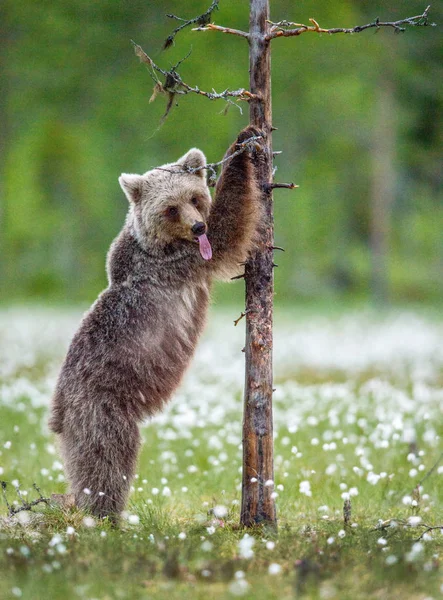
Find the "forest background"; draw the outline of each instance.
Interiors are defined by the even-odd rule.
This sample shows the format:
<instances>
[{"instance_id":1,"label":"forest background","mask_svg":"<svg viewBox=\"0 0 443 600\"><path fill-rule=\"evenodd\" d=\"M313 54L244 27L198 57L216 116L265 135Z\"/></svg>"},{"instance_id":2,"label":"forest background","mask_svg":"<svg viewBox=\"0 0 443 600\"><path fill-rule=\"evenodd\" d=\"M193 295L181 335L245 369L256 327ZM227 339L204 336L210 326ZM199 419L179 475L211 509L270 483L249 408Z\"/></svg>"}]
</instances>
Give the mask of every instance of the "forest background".
<instances>
[{"instance_id":1,"label":"forest background","mask_svg":"<svg viewBox=\"0 0 443 600\"><path fill-rule=\"evenodd\" d=\"M243 113L220 100L212 102L192 94L181 98L160 128L167 100L161 96L149 104L154 82L135 56L130 40L135 40L165 70L192 51L179 70L185 82L208 91L248 87L248 49L243 39L211 32L182 31L172 49L162 51L163 42L177 24L164 15L170 13L190 18L205 11L210 0L119 1L3 0L0 10L0 282L0 300L8 303L22 299L59 303L92 300L106 285L104 262L106 250L122 225L128 206L116 180L121 172L143 172L162 163L173 161L194 145L202 149L211 162L219 161L239 130L248 123L248 104L240 103ZM272 51L274 150L284 152L276 158L276 181L295 182L301 189L275 191L276 243L287 250L277 257L276 302L337 302L372 299L381 302L434 304L441 301L443 289L443 216L441 159L443 55L439 28L410 28L400 35L389 29L349 35L305 34L297 38L274 40ZM272 20L287 19L305 24L312 16L324 27L351 27L375 20L396 20L422 13L426 4L409 0L346 2L271 0ZM248 1L223 0L212 18L222 25L248 30ZM219 302L243 297L243 283L236 282L217 291ZM443 5L435 2L429 20L443 24Z\"/></svg>"}]
</instances>

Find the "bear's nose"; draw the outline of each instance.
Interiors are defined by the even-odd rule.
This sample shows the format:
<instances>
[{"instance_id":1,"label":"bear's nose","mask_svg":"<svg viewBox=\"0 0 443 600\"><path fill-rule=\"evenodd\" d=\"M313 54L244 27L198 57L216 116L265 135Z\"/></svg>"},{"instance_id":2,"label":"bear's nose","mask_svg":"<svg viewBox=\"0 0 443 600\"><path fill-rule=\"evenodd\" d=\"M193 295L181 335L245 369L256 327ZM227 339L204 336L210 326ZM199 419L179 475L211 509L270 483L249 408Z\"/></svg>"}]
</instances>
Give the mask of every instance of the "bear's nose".
<instances>
[{"instance_id":1,"label":"bear's nose","mask_svg":"<svg viewBox=\"0 0 443 600\"><path fill-rule=\"evenodd\" d=\"M193 234L194 234L197 236L203 235L204 234L206 230L206 226L205 223L201 222L196 222L192 227L191 229Z\"/></svg>"}]
</instances>

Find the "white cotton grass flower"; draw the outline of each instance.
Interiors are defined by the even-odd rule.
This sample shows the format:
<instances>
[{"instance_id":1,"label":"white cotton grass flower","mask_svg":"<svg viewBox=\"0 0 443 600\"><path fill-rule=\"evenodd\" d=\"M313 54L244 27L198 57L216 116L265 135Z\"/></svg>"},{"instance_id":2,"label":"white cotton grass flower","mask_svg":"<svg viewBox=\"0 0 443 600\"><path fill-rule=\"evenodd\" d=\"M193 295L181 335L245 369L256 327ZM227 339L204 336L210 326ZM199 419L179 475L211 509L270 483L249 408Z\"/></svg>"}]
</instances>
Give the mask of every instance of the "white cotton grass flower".
<instances>
[{"instance_id":1,"label":"white cotton grass flower","mask_svg":"<svg viewBox=\"0 0 443 600\"><path fill-rule=\"evenodd\" d=\"M422 519L420 516L416 515L414 516L410 516L408 519L408 524L412 526L416 526L420 524L422 520Z\"/></svg>"},{"instance_id":2,"label":"white cotton grass flower","mask_svg":"<svg viewBox=\"0 0 443 600\"><path fill-rule=\"evenodd\" d=\"M342 530L339 530L338 534L337 534L339 538L343 539L346 535L346 534L345 530L341 529Z\"/></svg>"},{"instance_id":3,"label":"white cotton grass flower","mask_svg":"<svg viewBox=\"0 0 443 600\"><path fill-rule=\"evenodd\" d=\"M253 558L254 552L252 549L255 543L255 539L251 536L249 534L245 534L238 543L238 549L240 558L249 559Z\"/></svg>"},{"instance_id":4,"label":"white cotton grass flower","mask_svg":"<svg viewBox=\"0 0 443 600\"><path fill-rule=\"evenodd\" d=\"M226 506L222 505L216 505L213 509L213 513L216 518L222 519L227 516L228 512L228 510Z\"/></svg>"},{"instance_id":5,"label":"white cotton grass flower","mask_svg":"<svg viewBox=\"0 0 443 600\"><path fill-rule=\"evenodd\" d=\"M96 523L95 519L94 518L90 516L87 516L83 518L82 522L84 526L88 528L92 528L95 527Z\"/></svg>"},{"instance_id":6,"label":"white cotton grass flower","mask_svg":"<svg viewBox=\"0 0 443 600\"><path fill-rule=\"evenodd\" d=\"M281 565L277 563L271 563L268 568L268 571L269 575L277 575L281 573L282 569Z\"/></svg>"},{"instance_id":7,"label":"white cotton grass flower","mask_svg":"<svg viewBox=\"0 0 443 600\"><path fill-rule=\"evenodd\" d=\"M51 539L48 544L51 547L53 547L61 543L62 542L62 538L60 534L55 534Z\"/></svg>"},{"instance_id":8,"label":"white cotton grass flower","mask_svg":"<svg viewBox=\"0 0 443 600\"><path fill-rule=\"evenodd\" d=\"M76 534L74 527L70 526L68 526L66 530L66 534L69 536L72 536Z\"/></svg>"},{"instance_id":9,"label":"white cotton grass flower","mask_svg":"<svg viewBox=\"0 0 443 600\"><path fill-rule=\"evenodd\" d=\"M390 555L386 557L385 562L388 566L390 566L396 564L398 561L398 557L394 555Z\"/></svg>"},{"instance_id":10,"label":"white cotton grass flower","mask_svg":"<svg viewBox=\"0 0 443 600\"><path fill-rule=\"evenodd\" d=\"M128 523L132 525L137 525L140 523L140 519L138 515L134 514L130 514L127 518Z\"/></svg>"},{"instance_id":11,"label":"white cotton grass flower","mask_svg":"<svg viewBox=\"0 0 443 600\"><path fill-rule=\"evenodd\" d=\"M247 579L241 578L243 579L236 579L230 583L228 589L231 594L236 596L240 596L244 595L248 592L250 585L246 580Z\"/></svg>"},{"instance_id":12,"label":"white cotton grass flower","mask_svg":"<svg viewBox=\"0 0 443 600\"><path fill-rule=\"evenodd\" d=\"M381 537L377 540L377 544L380 546L386 546L388 542L387 541L385 538Z\"/></svg>"},{"instance_id":13,"label":"white cotton grass flower","mask_svg":"<svg viewBox=\"0 0 443 600\"><path fill-rule=\"evenodd\" d=\"M31 519L31 518L30 514L26 511L21 511L23 512L19 512L16 516L17 520L23 525L25 525L29 523Z\"/></svg>"},{"instance_id":14,"label":"white cotton grass flower","mask_svg":"<svg viewBox=\"0 0 443 600\"><path fill-rule=\"evenodd\" d=\"M270 540L266 542L266 549L270 550L274 550L275 546L275 542Z\"/></svg>"},{"instance_id":15,"label":"white cotton grass flower","mask_svg":"<svg viewBox=\"0 0 443 600\"><path fill-rule=\"evenodd\" d=\"M205 552L208 552L212 550L213 546L212 542L208 541L210 540L205 540L201 545L201 550Z\"/></svg>"},{"instance_id":16,"label":"white cotton grass flower","mask_svg":"<svg viewBox=\"0 0 443 600\"><path fill-rule=\"evenodd\" d=\"M309 481L305 480L306 481L301 481L299 485L299 492L309 497L313 496L312 495L312 493L310 483Z\"/></svg>"},{"instance_id":17,"label":"white cotton grass flower","mask_svg":"<svg viewBox=\"0 0 443 600\"><path fill-rule=\"evenodd\" d=\"M178 538L181 540L182 540L186 539L187 535L185 532L181 532L178 534Z\"/></svg>"},{"instance_id":18,"label":"white cotton grass flower","mask_svg":"<svg viewBox=\"0 0 443 600\"><path fill-rule=\"evenodd\" d=\"M410 552L406 553L405 556L405 560L408 562L414 562L422 557L424 550L424 546L421 542L417 542L412 545Z\"/></svg>"}]
</instances>

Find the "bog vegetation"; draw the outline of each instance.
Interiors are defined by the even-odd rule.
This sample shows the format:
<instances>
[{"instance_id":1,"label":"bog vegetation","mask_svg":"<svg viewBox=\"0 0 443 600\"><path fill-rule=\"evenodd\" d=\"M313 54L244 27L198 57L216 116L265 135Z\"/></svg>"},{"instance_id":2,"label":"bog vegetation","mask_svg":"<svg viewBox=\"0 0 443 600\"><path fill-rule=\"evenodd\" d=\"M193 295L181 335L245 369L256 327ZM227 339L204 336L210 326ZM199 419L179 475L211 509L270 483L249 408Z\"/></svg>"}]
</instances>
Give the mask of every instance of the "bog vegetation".
<instances>
[{"instance_id":1,"label":"bog vegetation","mask_svg":"<svg viewBox=\"0 0 443 600\"><path fill-rule=\"evenodd\" d=\"M438 598L442 591L443 465L437 462L442 450L443 325L438 315L407 312L378 315L369 312L328 315L278 313L276 317L275 480L255 483L273 487L279 519L278 537L272 530L247 531L238 528L241 478L241 428L243 365L243 330L232 325L233 315L219 311L211 316L211 325L182 387L166 411L142 428L144 445L127 512L119 530L77 511L42 505L9 519L3 498L0 508L0 597L32 599L197 598L294 598L294 594L311 598ZM14 488L19 488L25 503L38 497L31 484L36 483L45 497L65 491L62 464L47 426L48 402L63 355L80 316L79 312L13 309L0 312L0 479L7 481L7 500L17 509L21 501ZM342 512L345 501L348 507L346 521Z\"/></svg>"}]
</instances>

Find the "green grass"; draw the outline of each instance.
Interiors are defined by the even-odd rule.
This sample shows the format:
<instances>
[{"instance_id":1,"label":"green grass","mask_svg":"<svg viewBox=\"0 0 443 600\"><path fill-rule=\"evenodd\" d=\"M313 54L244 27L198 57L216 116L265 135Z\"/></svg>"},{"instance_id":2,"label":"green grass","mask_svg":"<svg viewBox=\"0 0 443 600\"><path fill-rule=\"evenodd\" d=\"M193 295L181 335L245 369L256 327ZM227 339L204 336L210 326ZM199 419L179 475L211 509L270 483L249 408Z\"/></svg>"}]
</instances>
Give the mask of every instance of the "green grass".
<instances>
[{"instance_id":1,"label":"green grass","mask_svg":"<svg viewBox=\"0 0 443 600\"><path fill-rule=\"evenodd\" d=\"M443 524L443 474L436 469L423 483L418 495L412 492L442 453L443 420L442 411L443 354L439 344L443 324L430 316L357 314L295 318L288 313L278 316L276 336L275 451L275 485L279 532L263 529L246 532L238 527L241 472L241 406L242 332L229 328L231 315L216 314L186 381L167 410L142 429L144 443L128 509L119 528L88 519L79 511L41 505L20 519L8 519L5 503L0 504L0 598L49 599L200 599L213 598L288 599L296 597L353 599L412 599L439 598L442 593L443 533L436 529L416 545L424 524ZM0 312L0 478L8 482L8 501L18 501L12 482L16 479L29 500L37 496L31 485L36 481L45 496L67 491L55 443L46 426L48 397L78 314L39 311L25 315L21 312ZM343 495L351 492L352 512L349 527L343 526ZM245 533L254 539L249 558L242 554ZM397 518L397 525L378 530L379 522ZM213 508L223 506L227 515L216 517ZM413 516L422 518L419 525L407 521Z\"/></svg>"}]
</instances>

